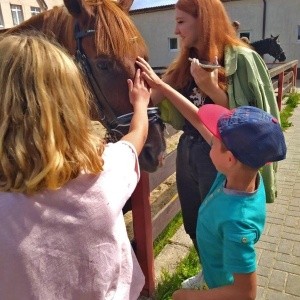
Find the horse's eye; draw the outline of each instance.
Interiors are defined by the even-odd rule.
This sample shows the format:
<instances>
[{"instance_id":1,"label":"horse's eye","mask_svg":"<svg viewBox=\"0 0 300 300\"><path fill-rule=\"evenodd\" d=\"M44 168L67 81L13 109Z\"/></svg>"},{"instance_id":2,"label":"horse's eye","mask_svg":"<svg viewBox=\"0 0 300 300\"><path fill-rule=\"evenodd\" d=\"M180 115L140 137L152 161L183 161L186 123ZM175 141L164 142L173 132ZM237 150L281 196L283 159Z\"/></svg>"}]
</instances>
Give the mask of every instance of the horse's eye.
<instances>
[{"instance_id":1,"label":"horse's eye","mask_svg":"<svg viewBox=\"0 0 300 300\"><path fill-rule=\"evenodd\" d=\"M108 68L108 62L106 61L101 61L97 63L97 67L102 70L107 70Z\"/></svg>"}]
</instances>

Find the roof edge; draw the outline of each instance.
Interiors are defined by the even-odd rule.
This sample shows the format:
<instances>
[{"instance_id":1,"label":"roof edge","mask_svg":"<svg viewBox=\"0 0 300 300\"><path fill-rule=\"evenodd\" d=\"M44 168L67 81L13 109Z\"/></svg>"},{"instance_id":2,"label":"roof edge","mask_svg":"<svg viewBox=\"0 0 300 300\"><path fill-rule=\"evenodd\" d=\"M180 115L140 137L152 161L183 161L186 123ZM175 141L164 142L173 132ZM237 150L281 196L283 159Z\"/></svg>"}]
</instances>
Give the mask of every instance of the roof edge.
<instances>
[{"instance_id":1,"label":"roof edge","mask_svg":"<svg viewBox=\"0 0 300 300\"><path fill-rule=\"evenodd\" d=\"M150 12L161 11L169 10L175 8L175 4L170 4L168 5L152 7L145 8L139 9L130 10L129 13L131 15L139 14L144 13Z\"/></svg>"}]
</instances>

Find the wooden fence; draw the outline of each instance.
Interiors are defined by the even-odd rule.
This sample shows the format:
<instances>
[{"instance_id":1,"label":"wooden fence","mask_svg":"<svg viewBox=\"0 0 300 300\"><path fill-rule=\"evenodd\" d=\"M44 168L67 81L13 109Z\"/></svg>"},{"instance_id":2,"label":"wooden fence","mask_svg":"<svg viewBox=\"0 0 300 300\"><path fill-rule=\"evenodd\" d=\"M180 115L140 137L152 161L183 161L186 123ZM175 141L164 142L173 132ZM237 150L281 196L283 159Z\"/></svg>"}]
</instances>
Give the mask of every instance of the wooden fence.
<instances>
[{"instance_id":1,"label":"wooden fence","mask_svg":"<svg viewBox=\"0 0 300 300\"><path fill-rule=\"evenodd\" d=\"M177 195L174 195L173 199L157 214L152 219L151 215L150 192L152 191L168 178L175 172L176 158L177 151L175 150L166 156L164 166L154 173L150 174L142 172L140 180L129 202L126 210L131 209L132 213L134 239L132 242L136 255L146 279L144 288L141 294L145 296L150 296L155 292L155 288L153 242L156 238L180 210L180 203ZM294 87L296 87L297 69L298 61L295 60L290 62L276 66L270 69L270 75L272 79L274 89L277 96L277 102L280 110L282 103L282 97ZM168 130L171 135L177 131L171 129Z\"/></svg>"}]
</instances>

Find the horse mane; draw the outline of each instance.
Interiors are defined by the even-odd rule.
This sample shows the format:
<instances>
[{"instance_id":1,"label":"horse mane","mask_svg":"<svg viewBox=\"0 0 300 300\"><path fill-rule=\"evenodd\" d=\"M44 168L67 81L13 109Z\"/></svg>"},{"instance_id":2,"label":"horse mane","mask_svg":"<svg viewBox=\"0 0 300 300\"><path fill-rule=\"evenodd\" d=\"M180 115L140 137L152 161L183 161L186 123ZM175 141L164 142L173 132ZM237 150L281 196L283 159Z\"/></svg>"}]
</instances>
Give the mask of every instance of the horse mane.
<instances>
[{"instance_id":1,"label":"horse mane","mask_svg":"<svg viewBox=\"0 0 300 300\"><path fill-rule=\"evenodd\" d=\"M267 41L272 39L270 38L265 38L267 39L263 39L255 41L250 43L250 45L254 47L258 45L262 45L261 44L266 42Z\"/></svg>"},{"instance_id":2,"label":"horse mane","mask_svg":"<svg viewBox=\"0 0 300 300\"><path fill-rule=\"evenodd\" d=\"M111 56L113 52L113 56L122 60L130 54L134 59L143 52L147 60L147 47L145 42L138 30L130 18L128 14L123 11L116 3L110 0L91 0L82 2L83 7L82 9L83 19L80 14L78 18L83 29L95 29L95 42L97 55L103 54ZM64 6L55 6L50 10L37 15L8 30L8 33L15 33L26 30L36 29L41 31L49 37L56 37L57 41L69 49L73 49L72 44L74 44L74 17L72 17Z\"/></svg>"}]
</instances>

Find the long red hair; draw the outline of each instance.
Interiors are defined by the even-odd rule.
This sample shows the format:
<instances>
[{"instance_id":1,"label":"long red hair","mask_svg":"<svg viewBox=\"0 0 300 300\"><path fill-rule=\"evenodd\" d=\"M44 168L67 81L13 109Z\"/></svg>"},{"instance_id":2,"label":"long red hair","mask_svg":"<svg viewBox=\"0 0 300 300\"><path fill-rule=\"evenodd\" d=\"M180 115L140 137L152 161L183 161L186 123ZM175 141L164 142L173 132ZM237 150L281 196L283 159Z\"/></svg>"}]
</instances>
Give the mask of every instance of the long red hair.
<instances>
[{"instance_id":1,"label":"long red hair","mask_svg":"<svg viewBox=\"0 0 300 300\"><path fill-rule=\"evenodd\" d=\"M197 19L198 23L196 30L199 32L199 44L197 48L182 48L179 55L169 66L165 74L169 76L173 86L178 89L181 89L185 87L194 80L193 79L190 73L190 63L188 60L189 57L198 58L198 59L212 62L217 55L219 64L224 67L224 53L226 45L238 45L248 47L237 36L224 7L220 0L180 0L175 5L176 9L181 10ZM226 69L222 68L219 71L219 84L223 91L227 89L225 70Z\"/></svg>"}]
</instances>

